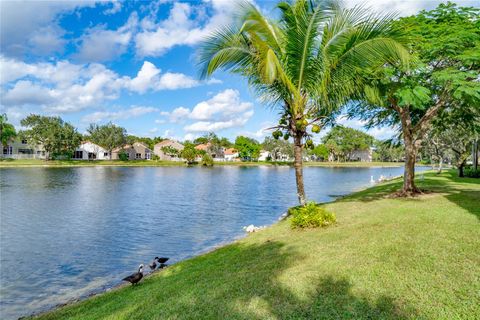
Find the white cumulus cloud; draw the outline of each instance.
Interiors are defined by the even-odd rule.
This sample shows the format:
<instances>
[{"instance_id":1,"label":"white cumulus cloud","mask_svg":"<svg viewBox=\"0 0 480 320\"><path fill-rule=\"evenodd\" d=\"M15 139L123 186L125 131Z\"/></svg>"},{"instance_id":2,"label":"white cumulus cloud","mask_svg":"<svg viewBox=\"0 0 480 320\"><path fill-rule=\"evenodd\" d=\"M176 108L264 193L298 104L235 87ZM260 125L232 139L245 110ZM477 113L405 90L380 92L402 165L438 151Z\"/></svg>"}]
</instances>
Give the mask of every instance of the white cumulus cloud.
<instances>
[{"instance_id":1,"label":"white cumulus cloud","mask_svg":"<svg viewBox=\"0 0 480 320\"><path fill-rule=\"evenodd\" d=\"M194 122L186 125L184 129L187 133L198 132L219 131L231 128L244 126L254 113L252 103L241 101L240 94L237 90L227 89L207 100L197 103L191 110L184 107L177 108L170 112L161 111L161 115L168 117L171 122L184 122L188 120L194 120Z\"/></svg>"},{"instance_id":2,"label":"white cumulus cloud","mask_svg":"<svg viewBox=\"0 0 480 320\"><path fill-rule=\"evenodd\" d=\"M121 110L117 111L100 111L92 113L87 115L82 118L82 122L90 123L94 123L104 121L119 120L132 118L159 111L158 109L151 107L139 106L135 106L128 109Z\"/></svg>"},{"instance_id":3,"label":"white cumulus cloud","mask_svg":"<svg viewBox=\"0 0 480 320\"><path fill-rule=\"evenodd\" d=\"M197 86L204 83L184 74L168 72L164 73L150 62L145 61L136 77L121 76L99 63L81 64L76 64L65 61L61 61L50 63L26 63L12 58L8 58L0 55L0 76L2 87L1 93L2 103L5 107L16 107L28 105L33 105L49 112L60 113L75 112L100 105L106 101L112 101L118 99L123 90L142 94L148 91L172 90Z\"/></svg>"},{"instance_id":4,"label":"white cumulus cloud","mask_svg":"<svg viewBox=\"0 0 480 320\"><path fill-rule=\"evenodd\" d=\"M156 15L151 15L146 17L141 21L142 31L137 34L135 39L137 52L138 56L159 56L163 54L173 47L180 45L193 45L197 43L217 28L227 23L231 17L237 2L233 1L206 0L203 4L197 6L192 3L187 3L175 2L170 11L167 19L160 21L156 21ZM205 13L205 3L209 6L213 12L209 18Z\"/></svg>"},{"instance_id":5,"label":"white cumulus cloud","mask_svg":"<svg viewBox=\"0 0 480 320\"><path fill-rule=\"evenodd\" d=\"M167 72L162 74L160 69L158 68L152 63L145 60L142 66L135 78L124 77L123 79L126 87L130 90L139 93L144 93L149 90L157 91L162 90L173 90L185 88L190 88L201 85L203 83L195 79L190 76L180 73ZM217 83L218 79L213 81L205 82L208 84Z\"/></svg>"},{"instance_id":6,"label":"white cumulus cloud","mask_svg":"<svg viewBox=\"0 0 480 320\"><path fill-rule=\"evenodd\" d=\"M227 119L231 118L234 115L240 114L250 110L253 108L253 104L249 102L242 102L240 99L240 93L236 90L230 89L226 89L208 100L198 103L193 109L190 115L190 118L198 120L206 120L214 118Z\"/></svg>"}]
</instances>

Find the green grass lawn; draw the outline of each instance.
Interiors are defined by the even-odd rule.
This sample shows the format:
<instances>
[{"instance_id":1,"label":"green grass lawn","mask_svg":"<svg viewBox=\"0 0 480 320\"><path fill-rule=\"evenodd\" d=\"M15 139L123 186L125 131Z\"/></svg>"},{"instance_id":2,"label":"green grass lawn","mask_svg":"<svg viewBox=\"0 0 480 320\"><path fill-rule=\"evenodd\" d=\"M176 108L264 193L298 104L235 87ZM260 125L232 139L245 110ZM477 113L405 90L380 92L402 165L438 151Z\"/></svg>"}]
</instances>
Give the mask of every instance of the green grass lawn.
<instances>
[{"instance_id":1,"label":"green grass lawn","mask_svg":"<svg viewBox=\"0 0 480 320\"><path fill-rule=\"evenodd\" d=\"M181 262L147 278L137 286L120 288L44 315L39 319L333 319L479 319L480 313L480 180L456 178L453 172L447 172L439 176L429 172L418 185L433 192L414 199L399 199L385 197L400 186L399 180L385 183L347 197L326 206L337 215L337 224L328 228L299 231L290 229L288 220L207 254Z\"/></svg>"},{"instance_id":2,"label":"green grass lawn","mask_svg":"<svg viewBox=\"0 0 480 320\"><path fill-rule=\"evenodd\" d=\"M137 160L130 161L110 160L95 160L91 161L85 160L54 160L46 161L38 159L20 159L16 160L10 159L2 159L0 162L0 168L17 167L58 167L81 166L185 166L184 162L172 161ZM305 162L304 166L347 167L355 167L396 166L403 166L403 163L385 162ZM215 166L247 166L270 165L292 165L292 162L215 162Z\"/></svg>"}]
</instances>

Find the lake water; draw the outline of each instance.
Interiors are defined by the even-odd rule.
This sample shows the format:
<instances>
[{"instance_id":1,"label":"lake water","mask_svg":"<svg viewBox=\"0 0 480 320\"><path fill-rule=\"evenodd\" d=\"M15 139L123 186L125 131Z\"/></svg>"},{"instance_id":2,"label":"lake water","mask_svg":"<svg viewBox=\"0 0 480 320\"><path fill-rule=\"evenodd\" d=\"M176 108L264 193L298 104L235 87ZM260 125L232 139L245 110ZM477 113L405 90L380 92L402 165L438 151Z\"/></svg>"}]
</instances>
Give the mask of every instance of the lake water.
<instances>
[{"instance_id":1,"label":"lake water","mask_svg":"<svg viewBox=\"0 0 480 320\"><path fill-rule=\"evenodd\" d=\"M120 283L120 279L135 271L139 263L149 263L154 256L169 256L173 263L244 235L243 226L272 224L289 207L297 204L294 170L286 166L274 166L244 167L228 166L211 168L191 167L99 167L0 169L1 212L0 229L0 314L2 319L14 319ZM308 199L323 202L370 185L370 177L402 175L403 168L334 168L306 167L305 182Z\"/></svg>"}]
</instances>

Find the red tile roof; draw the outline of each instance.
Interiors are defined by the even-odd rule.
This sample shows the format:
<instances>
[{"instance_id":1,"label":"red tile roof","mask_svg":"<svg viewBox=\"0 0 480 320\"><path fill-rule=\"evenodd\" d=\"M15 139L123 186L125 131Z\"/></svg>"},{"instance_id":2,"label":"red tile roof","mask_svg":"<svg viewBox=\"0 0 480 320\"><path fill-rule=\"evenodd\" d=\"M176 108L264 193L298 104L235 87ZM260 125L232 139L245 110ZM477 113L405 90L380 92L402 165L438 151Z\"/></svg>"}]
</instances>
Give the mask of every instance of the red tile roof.
<instances>
[{"instance_id":1,"label":"red tile roof","mask_svg":"<svg viewBox=\"0 0 480 320\"><path fill-rule=\"evenodd\" d=\"M236 149L232 148L226 148L224 154L227 155L232 155L238 153L238 151Z\"/></svg>"},{"instance_id":2,"label":"red tile roof","mask_svg":"<svg viewBox=\"0 0 480 320\"><path fill-rule=\"evenodd\" d=\"M195 145L195 149L200 150L206 150L212 145L209 143L205 144L200 144L196 146Z\"/></svg>"}]
</instances>

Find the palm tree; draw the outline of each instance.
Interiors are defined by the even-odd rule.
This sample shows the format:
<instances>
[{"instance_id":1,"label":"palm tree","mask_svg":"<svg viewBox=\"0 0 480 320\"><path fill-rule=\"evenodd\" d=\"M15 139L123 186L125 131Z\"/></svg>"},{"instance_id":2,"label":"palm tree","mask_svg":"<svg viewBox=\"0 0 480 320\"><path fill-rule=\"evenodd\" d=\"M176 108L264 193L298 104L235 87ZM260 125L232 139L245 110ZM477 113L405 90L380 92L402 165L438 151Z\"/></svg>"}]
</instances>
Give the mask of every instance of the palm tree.
<instances>
[{"instance_id":1,"label":"palm tree","mask_svg":"<svg viewBox=\"0 0 480 320\"><path fill-rule=\"evenodd\" d=\"M252 88L266 104L279 110L281 117L273 135L278 139L281 135L286 139L293 138L294 145L295 169L298 199L302 206L306 201L303 181L302 154L304 146L313 147L310 131L317 132L331 121L343 105L359 92L364 92L362 85L364 82L359 71L396 61L407 62L409 55L403 45L404 41L402 34L391 26L392 15L382 16L369 13L361 7L350 9L341 8L336 2L323 2L312 0L297 0L293 2L281 2L276 6L280 11L280 18L276 20L271 19L262 14L254 5L247 3L239 3L238 14L231 24L215 31L201 44L199 51L199 61L202 79L209 77L219 68L245 77Z\"/></svg>"}]
</instances>

